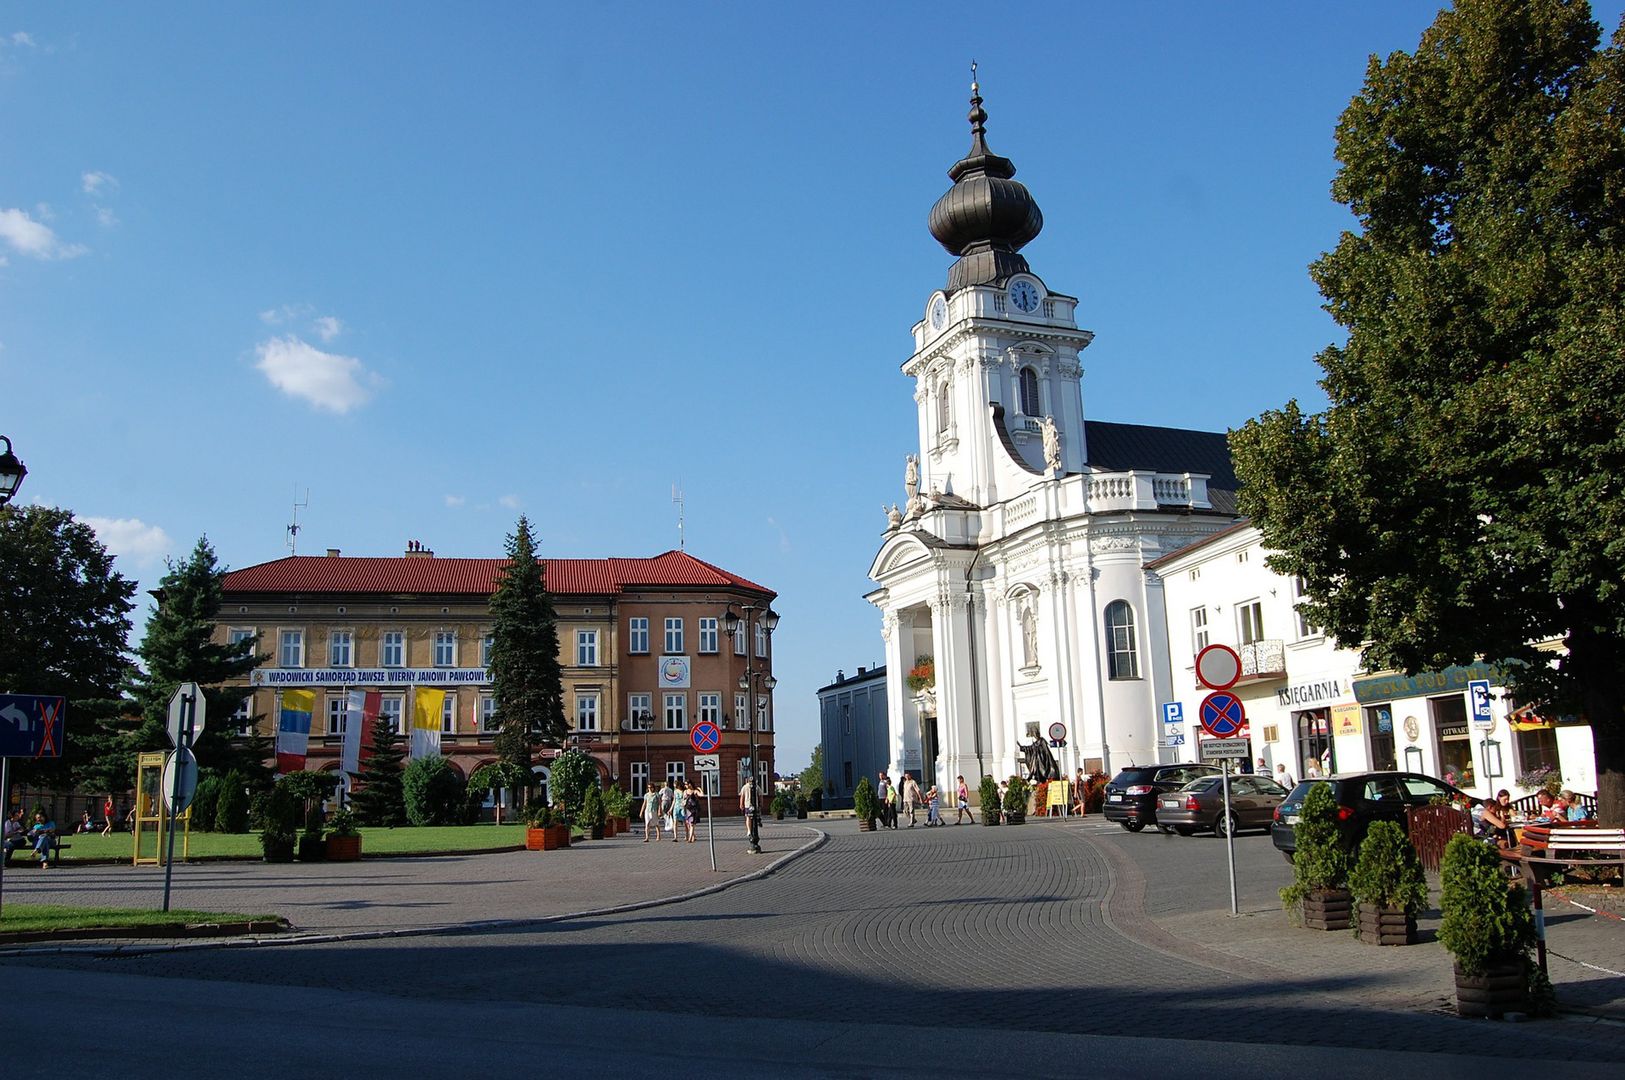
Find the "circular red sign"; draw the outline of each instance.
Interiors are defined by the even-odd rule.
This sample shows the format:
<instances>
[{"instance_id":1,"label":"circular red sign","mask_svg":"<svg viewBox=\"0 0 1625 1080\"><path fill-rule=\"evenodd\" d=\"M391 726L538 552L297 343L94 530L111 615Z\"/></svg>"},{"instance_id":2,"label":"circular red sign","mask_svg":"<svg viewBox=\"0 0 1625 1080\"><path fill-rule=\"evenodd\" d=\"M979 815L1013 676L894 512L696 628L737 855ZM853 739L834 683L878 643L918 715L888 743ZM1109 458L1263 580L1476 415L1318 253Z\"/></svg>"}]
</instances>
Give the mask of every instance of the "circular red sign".
<instances>
[{"instance_id":1,"label":"circular red sign","mask_svg":"<svg viewBox=\"0 0 1625 1080\"><path fill-rule=\"evenodd\" d=\"M1237 682L1241 675L1241 660L1236 651L1227 645L1213 644L1205 647L1196 655L1195 666L1197 680L1204 686L1212 690L1227 690Z\"/></svg>"},{"instance_id":2,"label":"circular red sign","mask_svg":"<svg viewBox=\"0 0 1625 1080\"><path fill-rule=\"evenodd\" d=\"M1227 691L1216 691L1204 697L1199 707L1199 717L1201 725L1208 734L1216 738L1225 739L1235 738L1240 734L1246 723L1245 710L1239 698Z\"/></svg>"}]
</instances>

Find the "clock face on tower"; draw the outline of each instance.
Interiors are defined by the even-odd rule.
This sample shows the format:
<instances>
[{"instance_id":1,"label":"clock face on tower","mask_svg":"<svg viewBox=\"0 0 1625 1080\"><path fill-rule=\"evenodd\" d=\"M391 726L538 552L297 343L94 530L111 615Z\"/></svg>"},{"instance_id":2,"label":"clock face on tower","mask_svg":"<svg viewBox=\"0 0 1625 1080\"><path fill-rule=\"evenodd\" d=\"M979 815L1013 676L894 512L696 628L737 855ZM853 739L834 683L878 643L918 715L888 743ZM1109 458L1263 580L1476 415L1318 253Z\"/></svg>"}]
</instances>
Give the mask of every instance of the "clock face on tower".
<instances>
[{"instance_id":1,"label":"clock face on tower","mask_svg":"<svg viewBox=\"0 0 1625 1080\"><path fill-rule=\"evenodd\" d=\"M1009 296L1014 306L1022 312L1030 313L1038 307L1039 295L1035 285L1022 279L1012 284L1009 289Z\"/></svg>"},{"instance_id":2,"label":"clock face on tower","mask_svg":"<svg viewBox=\"0 0 1625 1080\"><path fill-rule=\"evenodd\" d=\"M930 306L930 321L933 328L939 330L945 325L947 318L947 306L944 298L939 294L933 300Z\"/></svg>"}]
</instances>

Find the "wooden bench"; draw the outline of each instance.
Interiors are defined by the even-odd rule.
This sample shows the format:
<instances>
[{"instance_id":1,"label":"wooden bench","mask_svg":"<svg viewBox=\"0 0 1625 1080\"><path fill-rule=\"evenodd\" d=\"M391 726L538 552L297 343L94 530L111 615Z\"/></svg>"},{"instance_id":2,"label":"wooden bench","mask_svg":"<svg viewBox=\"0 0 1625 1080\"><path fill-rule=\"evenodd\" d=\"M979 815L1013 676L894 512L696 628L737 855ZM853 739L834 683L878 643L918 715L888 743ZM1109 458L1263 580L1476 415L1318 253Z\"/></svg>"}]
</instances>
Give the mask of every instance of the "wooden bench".
<instances>
[{"instance_id":1,"label":"wooden bench","mask_svg":"<svg viewBox=\"0 0 1625 1080\"><path fill-rule=\"evenodd\" d=\"M38 859L31 840L25 836L22 844L13 849L8 848L4 854L4 860L7 865L11 865L12 855L17 852L26 852L26 857L32 861ZM51 850L50 862L60 862L62 850L70 848L71 844L64 844L60 835L53 833L51 837L50 852Z\"/></svg>"},{"instance_id":2,"label":"wooden bench","mask_svg":"<svg viewBox=\"0 0 1625 1080\"><path fill-rule=\"evenodd\" d=\"M1536 793L1511 801L1510 806L1514 816L1532 818L1538 815L1540 811L1538 800L1540 794ZM1576 793L1576 802L1585 808L1589 817L1595 821L1597 811L1595 796L1582 793Z\"/></svg>"},{"instance_id":3,"label":"wooden bench","mask_svg":"<svg viewBox=\"0 0 1625 1080\"><path fill-rule=\"evenodd\" d=\"M1625 829L1577 825L1530 824L1522 828L1517 856L1528 869L1531 876L1542 883L1556 868L1568 866L1619 866L1625 878Z\"/></svg>"}]
</instances>

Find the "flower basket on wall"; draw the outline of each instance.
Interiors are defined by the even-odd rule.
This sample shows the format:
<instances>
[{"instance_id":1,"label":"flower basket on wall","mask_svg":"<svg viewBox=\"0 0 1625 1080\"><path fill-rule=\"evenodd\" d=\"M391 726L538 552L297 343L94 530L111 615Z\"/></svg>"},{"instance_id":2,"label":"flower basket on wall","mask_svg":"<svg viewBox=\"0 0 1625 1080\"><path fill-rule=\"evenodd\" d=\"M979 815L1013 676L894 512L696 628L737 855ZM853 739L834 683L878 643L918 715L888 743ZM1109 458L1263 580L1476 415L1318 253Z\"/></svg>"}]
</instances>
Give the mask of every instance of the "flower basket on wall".
<instances>
[{"instance_id":1,"label":"flower basket on wall","mask_svg":"<svg viewBox=\"0 0 1625 1080\"><path fill-rule=\"evenodd\" d=\"M935 682L933 657L929 655L922 655L917 657L914 665L909 671L906 677L906 684L912 692L917 693L934 687Z\"/></svg>"}]
</instances>

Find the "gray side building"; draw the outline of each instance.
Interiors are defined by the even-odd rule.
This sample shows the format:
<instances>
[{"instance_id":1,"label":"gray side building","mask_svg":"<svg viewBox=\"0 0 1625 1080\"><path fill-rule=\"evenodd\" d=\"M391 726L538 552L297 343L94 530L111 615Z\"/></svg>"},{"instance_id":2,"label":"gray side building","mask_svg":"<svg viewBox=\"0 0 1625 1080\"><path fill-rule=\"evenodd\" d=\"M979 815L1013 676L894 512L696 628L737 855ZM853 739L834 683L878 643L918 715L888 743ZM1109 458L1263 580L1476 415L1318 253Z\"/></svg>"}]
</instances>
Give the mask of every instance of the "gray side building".
<instances>
[{"instance_id":1,"label":"gray side building","mask_svg":"<svg viewBox=\"0 0 1625 1080\"><path fill-rule=\"evenodd\" d=\"M851 807L855 783L864 775L872 776L889 766L891 758L888 737L886 666L871 668L858 667L856 676L848 677L838 671L836 681L818 690L825 783L824 807L834 809Z\"/></svg>"}]
</instances>

